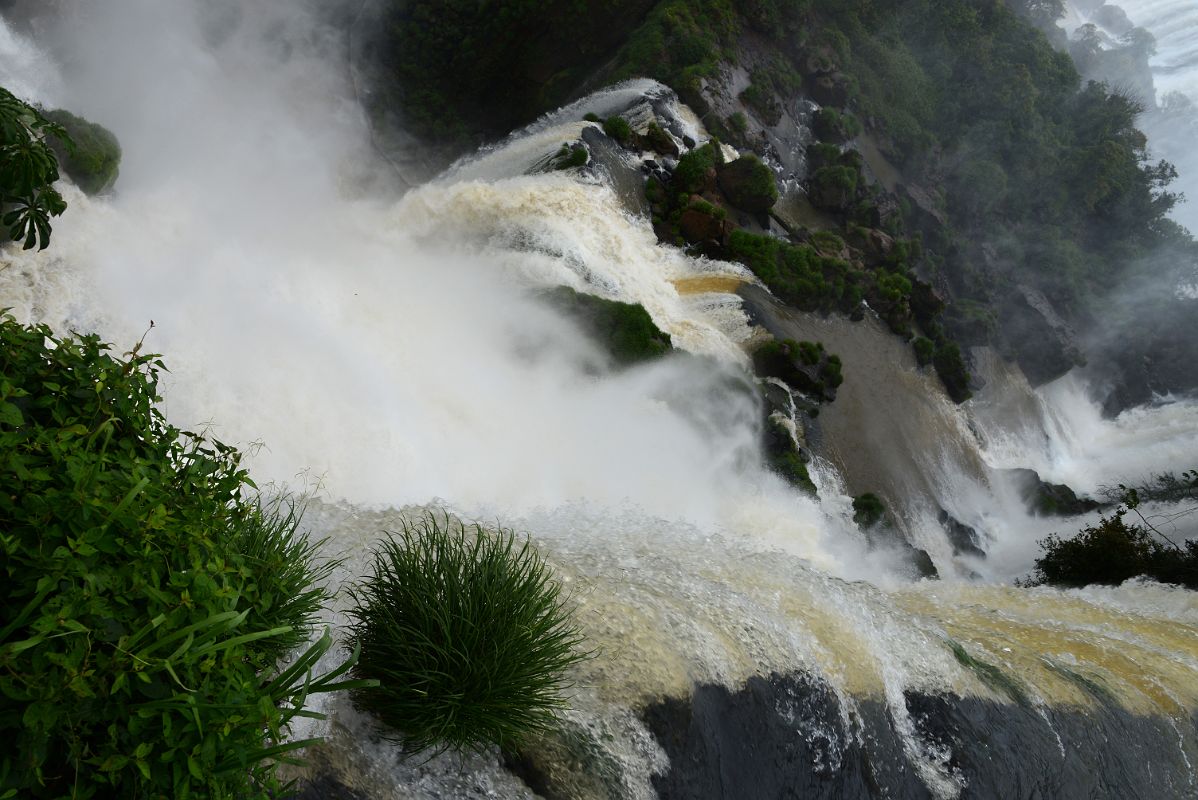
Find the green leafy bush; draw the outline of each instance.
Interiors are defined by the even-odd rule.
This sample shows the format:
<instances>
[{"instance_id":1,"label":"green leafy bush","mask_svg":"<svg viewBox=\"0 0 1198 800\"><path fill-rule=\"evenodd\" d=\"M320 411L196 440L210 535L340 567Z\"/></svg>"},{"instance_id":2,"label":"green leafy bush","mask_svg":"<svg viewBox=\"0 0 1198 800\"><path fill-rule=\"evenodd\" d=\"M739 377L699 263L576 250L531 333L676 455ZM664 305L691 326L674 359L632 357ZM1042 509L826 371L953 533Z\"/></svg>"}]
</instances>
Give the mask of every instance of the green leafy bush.
<instances>
[{"instance_id":1,"label":"green leafy bush","mask_svg":"<svg viewBox=\"0 0 1198 800\"><path fill-rule=\"evenodd\" d=\"M1162 582L1180 584L1198 591L1198 541L1190 541L1181 546L1168 544L1155 537L1143 526L1128 523L1125 518L1128 509L1120 507L1113 514L1085 527L1074 537L1065 540L1054 534L1039 542L1044 554L1036 560L1032 583L1076 587L1092 584L1119 584L1133 577L1146 576Z\"/></svg>"},{"instance_id":2,"label":"green leafy bush","mask_svg":"<svg viewBox=\"0 0 1198 800\"><path fill-rule=\"evenodd\" d=\"M0 797L265 797L278 790L274 761L306 742L286 743L288 723L303 711L306 694L337 689L343 667L313 682L310 669L332 642L327 634L281 674L275 671L278 660L306 639L327 592L319 586L332 566L317 562L315 545L297 530L301 516L295 506L257 502L237 451L205 436L183 432L168 424L156 406L161 361L134 348L127 360L113 357L95 335L57 337L45 326L24 327L7 316L0 319L0 717L0 732L9 744L0 760Z\"/></svg>"},{"instance_id":3,"label":"green leafy bush","mask_svg":"<svg viewBox=\"0 0 1198 800\"><path fill-rule=\"evenodd\" d=\"M355 702L395 731L391 736L413 751L429 748L480 748L489 744L512 749L529 734L551 728L564 704L562 693L569 685L565 672L588 655L581 651L582 637L573 623L547 564L530 543L503 529L491 532L449 516L428 515L405 523L399 533L388 537L376 553L372 570L364 584L353 590L352 640L362 651L355 672L359 677L379 680L378 687L354 691Z\"/></svg>"},{"instance_id":4,"label":"green leafy bush","mask_svg":"<svg viewBox=\"0 0 1198 800\"><path fill-rule=\"evenodd\" d=\"M64 110L54 110L46 113L46 118L62 127L70 138L73 147L51 135L50 141L66 173L86 194L93 195L105 191L113 186L118 176L121 153L119 142L113 134L105 128Z\"/></svg>"},{"instance_id":5,"label":"green leafy bush","mask_svg":"<svg viewBox=\"0 0 1198 800\"><path fill-rule=\"evenodd\" d=\"M44 248L49 244L51 233L50 217L60 216L66 210L66 203L52 185L59 177L57 156L44 137L53 135L69 149L72 145L66 130L0 86L0 222L11 240L23 241L23 249Z\"/></svg>"}]
</instances>

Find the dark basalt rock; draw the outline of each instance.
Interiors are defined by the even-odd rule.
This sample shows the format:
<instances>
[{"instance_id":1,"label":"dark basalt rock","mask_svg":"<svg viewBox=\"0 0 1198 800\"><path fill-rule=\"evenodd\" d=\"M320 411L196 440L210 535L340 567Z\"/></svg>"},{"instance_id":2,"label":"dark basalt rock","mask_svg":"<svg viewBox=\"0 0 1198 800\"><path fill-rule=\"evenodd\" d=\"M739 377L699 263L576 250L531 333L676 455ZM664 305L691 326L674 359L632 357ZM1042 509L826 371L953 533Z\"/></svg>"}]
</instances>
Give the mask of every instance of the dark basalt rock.
<instances>
[{"instance_id":1,"label":"dark basalt rock","mask_svg":"<svg viewBox=\"0 0 1198 800\"><path fill-rule=\"evenodd\" d=\"M1038 290L1021 283L1003 299L999 309L999 321L1006 352L1015 359L1031 384L1038 386L1056 379L1074 367L1085 363L1075 331L1056 311L1051 302Z\"/></svg>"},{"instance_id":2,"label":"dark basalt rock","mask_svg":"<svg viewBox=\"0 0 1198 800\"><path fill-rule=\"evenodd\" d=\"M770 800L786 798L866 798L882 796L883 786L895 798L927 798L931 796L904 761L901 742L885 722L885 712L875 704L870 706L871 723L869 745L862 745L842 728L840 703L828 684L806 675L753 677L740 689L734 692L722 686L699 685L689 699L668 698L650 705L641 716L670 759L670 771L652 778L659 800Z\"/></svg>"},{"instance_id":3,"label":"dark basalt rock","mask_svg":"<svg viewBox=\"0 0 1198 800\"><path fill-rule=\"evenodd\" d=\"M732 206L756 214L766 214L778 200L778 193L772 171L755 156L749 155L721 165L717 167L717 179L719 188Z\"/></svg>"},{"instance_id":4,"label":"dark basalt rock","mask_svg":"<svg viewBox=\"0 0 1198 800\"><path fill-rule=\"evenodd\" d=\"M847 104L851 94L849 78L839 72L816 77L809 83L808 92L813 100L823 106L842 108Z\"/></svg>"},{"instance_id":5,"label":"dark basalt rock","mask_svg":"<svg viewBox=\"0 0 1198 800\"><path fill-rule=\"evenodd\" d=\"M1021 485L1022 499L1034 513L1043 516L1076 516L1101 508L1103 504L1090 498L1080 497L1067 485L1049 483L1042 480L1036 471L1028 469L1014 469L1009 471Z\"/></svg>"},{"instance_id":6,"label":"dark basalt rock","mask_svg":"<svg viewBox=\"0 0 1198 800\"><path fill-rule=\"evenodd\" d=\"M349 788L334 775L322 772L303 782L300 787L298 793L286 795L285 800L372 800L369 796Z\"/></svg>"},{"instance_id":7,"label":"dark basalt rock","mask_svg":"<svg viewBox=\"0 0 1198 800\"><path fill-rule=\"evenodd\" d=\"M903 703L913 725L914 746L905 747L892 711L880 700L856 699L849 714L842 713L841 701L823 680L803 673L752 678L737 690L715 685L697 685L689 698L665 698L649 704L640 715L671 761L668 771L652 779L660 800L850 800L855 799L922 800L933 796L912 759L915 752L930 760L922 767L950 773L961 788L961 800L1090 800L1094 798L1181 798L1193 795L1189 764L1178 744L1179 734L1192 742L1198 719L1183 720L1180 731L1171 719L1127 713L1093 682L1078 681L1096 700L1091 707L1031 706L952 694L904 693ZM931 752L942 753L945 761L933 767Z\"/></svg>"},{"instance_id":8,"label":"dark basalt rock","mask_svg":"<svg viewBox=\"0 0 1198 800\"><path fill-rule=\"evenodd\" d=\"M953 547L954 555L966 554L985 559L986 554L982 546L984 542L982 535L974 528L963 523L951 516L947 510L941 508L937 519L944 529Z\"/></svg>"}]
</instances>

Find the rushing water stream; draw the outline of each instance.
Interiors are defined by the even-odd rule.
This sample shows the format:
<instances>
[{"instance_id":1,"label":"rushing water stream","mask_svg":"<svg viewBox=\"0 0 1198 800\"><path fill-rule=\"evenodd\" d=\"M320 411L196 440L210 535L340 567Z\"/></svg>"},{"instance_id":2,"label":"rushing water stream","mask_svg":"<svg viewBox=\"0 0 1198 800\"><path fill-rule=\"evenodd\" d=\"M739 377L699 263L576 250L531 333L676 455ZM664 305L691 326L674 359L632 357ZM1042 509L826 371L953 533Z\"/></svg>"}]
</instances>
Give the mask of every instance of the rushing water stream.
<instances>
[{"instance_id":1,"label":"rushing water stream","mask_svg":"<svg viewBox=\"0 0 1198 800\"><path fill-rule=\"evenodd\" d=\"M846 361L841 397L820 415L820 503L793 491L758 463L759 409L743 388L744 343L756 335L734 286L751 278L739 266L693 259L659 244L610 175L524 174L582 130L585 111L615 112L647 97L698 138L703 133L664 88L643 80L588 97L405 195L371 149L365 121L345 75L343 38L304 3L214 4L116 0L39 21L33 39L0 23L0 82L40 101L73 109L115 130L126 151L116 194L91 200L71 189L49 251L0 253L0 306L60 329L94 330L125 348L154 321L148 340L173 370L164 389L167 415L182 426L208 425L225 442L256 447L249 468L260 481L315 492L307 520L345 562L339 581L364 574L370 546L408 510L434 505L529 532L575 593L580 624L601 655L581 668L562 734L542 744L539 766L560 797L655 797L684 756L663 734L692 690L723 720L735 719L742 689L769 699L766 716L792 734L805 773L877 796L1198 796L1198 595L1149 583L1066 592L1010 585L1030 568L1038 536L1079 523L1031 518L1002 470L1024 466L1085 492L1153 470L1189 467L1198 437L1198 405L1179 401L1105 420L1071 376L1036 393L1005 365L991 364L987 390L964 408L952 406L903 344L876 325L777 313L787 331L822 340ZM335 702L320 760L361 791L380 797L531 797L530 789L491 754L403 762L344 701ZM560 283L641 304L691 354L617 373L573 326L535 302L528 290ZM870 545L850 521L849 492L885 495L907 540L929 552L943 579L911 583L894 552ZM939 508L985 533L988 558L954 554L936 517Z\"/></svg>"}]
</instances>

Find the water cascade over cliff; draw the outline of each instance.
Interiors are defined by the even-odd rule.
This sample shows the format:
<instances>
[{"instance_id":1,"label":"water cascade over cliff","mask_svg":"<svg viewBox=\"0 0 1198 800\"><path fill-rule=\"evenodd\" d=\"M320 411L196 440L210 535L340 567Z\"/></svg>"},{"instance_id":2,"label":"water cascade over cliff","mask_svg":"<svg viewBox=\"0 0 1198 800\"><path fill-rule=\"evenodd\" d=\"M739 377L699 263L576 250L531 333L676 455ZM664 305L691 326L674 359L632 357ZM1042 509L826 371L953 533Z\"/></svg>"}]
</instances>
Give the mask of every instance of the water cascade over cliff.
<instances>
[{"instance_id":1,"label":"water cascade over cliff","mask_svg":"<svg viewBox=\"0 0 1198 800\"><path fill-rule=\"evenodd\" d=\"M307 520L345 562L336 576L345 583L365 572L371 546L407 512L432 505L528 532L566 581L598 657L582 667L563 727L509 769L495 753L403 761L343 699L334 700L317 764L359 793L382 797L668 797L718 796L711 787L807 787L812 796L967 797L1198 796L1198 596L1148 582L1070 591L1011 586L1032 565L1036 538L1080 523L1031 517L1008 470L1025 467L1084 492L1155 469L1188 468L1198 440L1198 403L1180 401L1104 419L1072 375L1037 391L996 359L986 367L987 388L960 408L880 324L800 316L775 305L744 269L661 246L622 181L640 168L628 155L585 172L535 172L562 144L583 136L587 111L605 115L646 103L688 137L705 137L695 118L664 86L640 80L595 93L406 193L375 152L345 69L343 33L322 23L315 3L206 4L118 0L42 22L34 40L0 22L0 83L82 111L117 132L126 153L116 194L92 200L73 190L46 252L0 251L0 306L60 329L94 330L125 348L155 321L148 342L173 369L163 393L169 418L254 450L249 466L257 481L314 492ZM761 325L821 340L845 359L845 383L812 442L820 499L796 492L759 463L760 409L746 382L744 347ZM621 372L572 323L537 301L534 290L558 284L642 305L683 353ZM898 518L896 539L872 542L853 525L850 494L879 492ZM913 581L899 542L927 550L942 579ZM956 545L942 516L974 529L985 557Z\"/></svg>"}]
</instances>

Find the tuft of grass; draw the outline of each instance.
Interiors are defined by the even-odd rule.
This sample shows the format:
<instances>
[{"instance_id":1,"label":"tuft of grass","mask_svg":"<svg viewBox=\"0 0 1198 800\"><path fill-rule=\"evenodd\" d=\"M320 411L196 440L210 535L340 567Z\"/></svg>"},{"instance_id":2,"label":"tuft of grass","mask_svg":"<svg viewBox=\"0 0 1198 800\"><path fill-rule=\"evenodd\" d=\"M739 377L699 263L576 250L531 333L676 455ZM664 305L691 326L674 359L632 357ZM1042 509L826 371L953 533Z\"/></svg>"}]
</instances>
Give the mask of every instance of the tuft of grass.
<instances>
[{"instance_id":1,"label":"tuft of grass","mask_svg":"<svg viewBox=\"0 0 1198 800\"><path fill-rule=\"evenodd\" d=\"M361 656L354 670L358 678L379 680L379 687L354 691L356 705L373 714L395 733L386 735L412 752L428 749L480 749L491 744L511 750L530 734L551 730L565 702L561 693L570 686L566 671L591 655L582 650L583 637L572 621L562 593L543 557L526 540L503 528L491 532L451 516L430 513L416 520L405 520L401 531L388 536L375 554L372 573L350 593L356 605L350 612L351 645L360 647Z\"/></svg>"}]
</instances>

